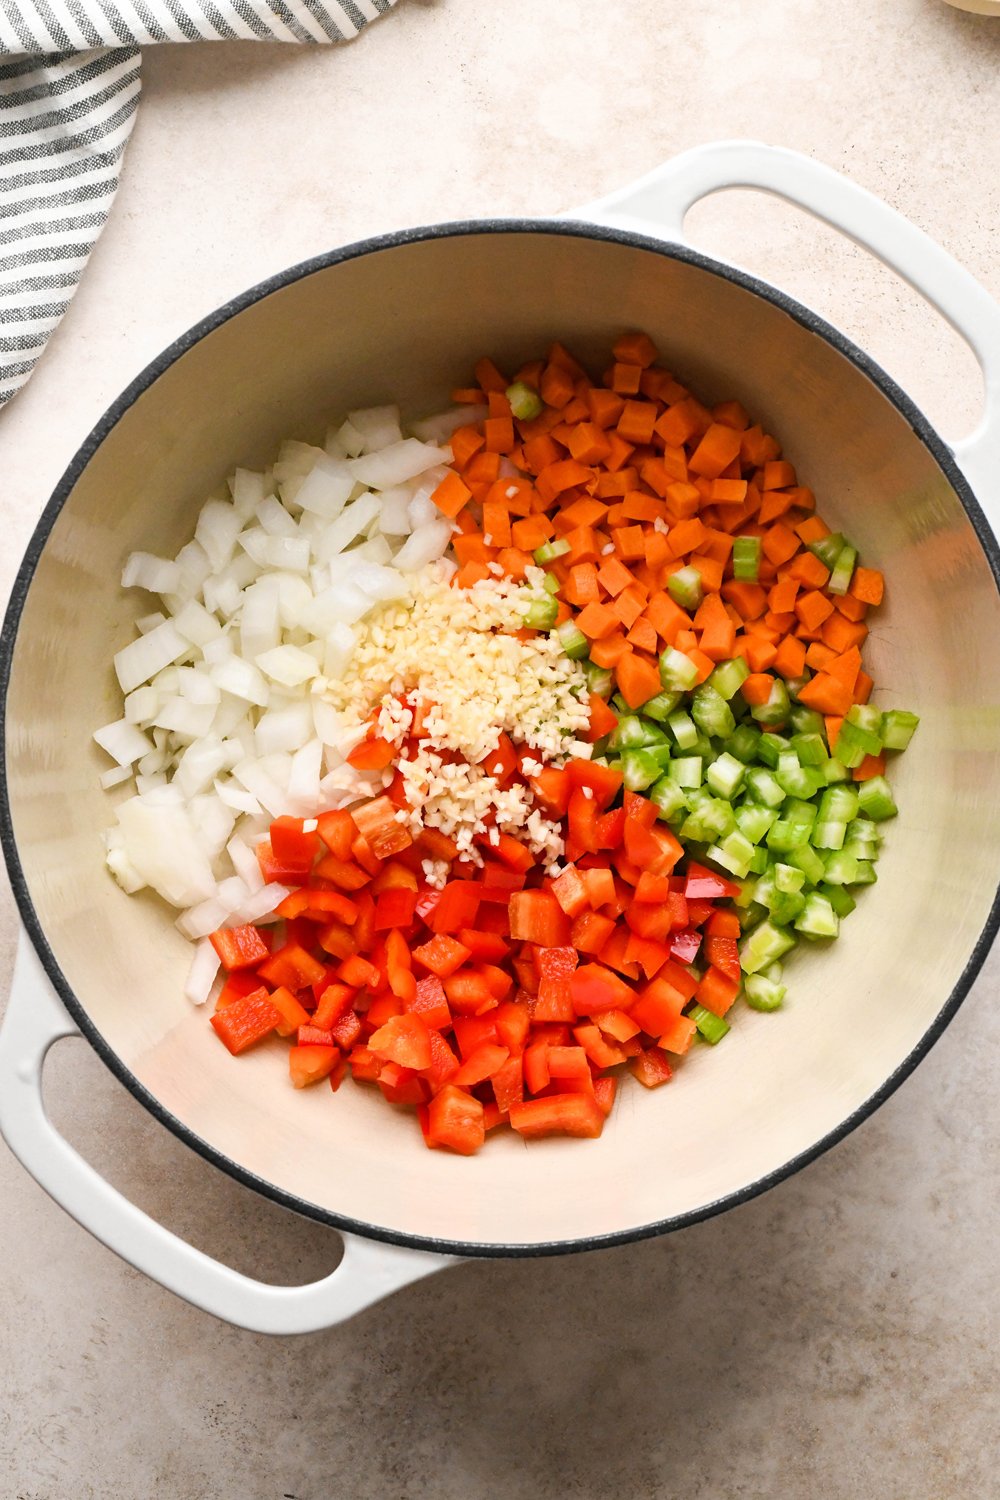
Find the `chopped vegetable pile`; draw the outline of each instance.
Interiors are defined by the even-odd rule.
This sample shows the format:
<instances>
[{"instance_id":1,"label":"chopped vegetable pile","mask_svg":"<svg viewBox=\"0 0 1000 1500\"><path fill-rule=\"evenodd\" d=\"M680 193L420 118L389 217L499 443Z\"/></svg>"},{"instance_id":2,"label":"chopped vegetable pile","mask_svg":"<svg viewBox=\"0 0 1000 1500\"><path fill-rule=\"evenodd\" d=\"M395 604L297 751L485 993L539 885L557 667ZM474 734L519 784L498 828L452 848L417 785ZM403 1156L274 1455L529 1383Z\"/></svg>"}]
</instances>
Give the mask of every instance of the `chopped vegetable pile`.
<instances>
[{"instance_id":1,"label":"chopped vegetable pile","mask_svg":"<svg viewBox=\"0 0 1000 1500\"><path fill-rule=\"evenodd\" d=\"M288 443L269 473L239 472L203 509L194 538L174 561L133 554L122 581L160 593L164 607L115 658L126 713L94 736L118 763L103 784L136 781L108 837L108 865L127 891L148 885L184 911L177 924L197 945L186 993L198 1003L218 989L211 1026L234 1055L274 1035L290 1039L290 1078L297 1087L346 1076L376 1084L390 1103L416 1107L427 1145L471 1155L495 1126L523 1135L599 1136L623 1069L649 1088L664 1083L696 1039L717 1044L740 995L756 1011L779 1009L787 993L782 963L798 942L835 938L860 886L875 882L883 821L896 815L886 761L913 737L917 715L873 706L861 651L885 584L842 534L830 531L777 443L734 401L708 409L661 366L647 336L621 337L599 384L558 344L508 378L485 358L452 410L403 432L395 407L352 413L321 448Z\"/></svg>"}]
</instances>

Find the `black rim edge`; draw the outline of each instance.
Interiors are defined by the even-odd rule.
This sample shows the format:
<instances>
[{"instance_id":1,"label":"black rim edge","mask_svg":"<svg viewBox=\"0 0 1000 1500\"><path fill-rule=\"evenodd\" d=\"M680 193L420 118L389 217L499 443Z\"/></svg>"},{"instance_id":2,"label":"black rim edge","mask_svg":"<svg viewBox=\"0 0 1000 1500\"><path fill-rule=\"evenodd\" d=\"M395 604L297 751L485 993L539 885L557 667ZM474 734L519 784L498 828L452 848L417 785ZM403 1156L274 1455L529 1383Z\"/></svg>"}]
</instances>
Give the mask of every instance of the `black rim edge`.
<instances>
[{"instance_id":1,"label":"black rim edge","mask_svg":"<svg viewBox=\"0 0 1000 1500\"><path fill-rule=\"evenodd\" d=\"M331 1212L258 1177L209 1144L163 1106L129 1070L93 1024L61 971L36 915L16 847L6 774L6 702L20 617L35 569L54 522L92 455L137 399L202 338L257 302L318 271L373 253L440 238L501 233L542 233L616 243L693 265L754 293L829 343L870 380L898 411L930 453L957 494L980 543L1000 593L1000 548L977 500L947 445L902 388L873 360L831 324L778 289L748 273L678 244L575 220L511 219L456 221L374 237L310 258L249 288L183 333L136 377L109 408L78 449L41 514L17 573L0 634L0 842L20 917L51 983L77 1026L112 1073L156 1119L205 1160L274 1203L335 1229L381 1242L461 1257L519 1259L583 1252L641 1241L691 1226L750 1201L784 1181L844 1139L879 1108L917 1067L953 1019L979 972L1000 927L1000 885L965 968L930 1028L884 1083L837 1127L774 1171L693 1211L608 1234L528 1244L504 1244L446 1240L387 1229Z\"/></svg>"}]
</instances>

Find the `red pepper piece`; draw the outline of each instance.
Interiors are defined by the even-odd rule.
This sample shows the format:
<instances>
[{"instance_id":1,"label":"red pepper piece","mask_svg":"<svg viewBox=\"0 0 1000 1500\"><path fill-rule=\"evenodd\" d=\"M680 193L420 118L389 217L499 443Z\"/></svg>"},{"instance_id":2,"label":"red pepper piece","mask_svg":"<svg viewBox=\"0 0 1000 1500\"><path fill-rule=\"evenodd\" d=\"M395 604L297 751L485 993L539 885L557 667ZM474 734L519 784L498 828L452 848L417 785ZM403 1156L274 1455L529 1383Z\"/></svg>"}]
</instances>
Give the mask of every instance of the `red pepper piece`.
<instances>
[{"instance_id":1,"label":"red pepper piece","mask_svg":"<svg viewBox=\"0 0 1000 1500\"><path fill-rule=\"evenodd\" d=\"M628 1065L630 1070L640 1083L647 1088L653 1088L668 1082L672 1076L672 1068L664 1052L658 1047L653 1047L644 1050L629 1061Z\"/></svg>"},{"instance_id":2,"label":"red pepper piece","mask_svg":"<svg viewBox=\"0 0 1000 1500\"><path fill-rule=\"evenodd\" d=\"M631 988L610 969L595 963L578 968L569 980L570 991L576 1015L592 1015L614 1009L629 1009L635 997Z\"/></svg>"},{"instance_id":3,"label":"red pepper piece","mask_svg":"<svg viewBox=\"0 0 1000 1500\"><path fill-rule=\"evenodd\" d=\"M325 967L297 943L291 942L276 951L258 971L263 979L273 986L283 985L292 990L299 990L320 980L325 976Z\"/></svg>"},{"instance_id":4,"label":"red pepper piece","mask_svg":"<svg viewBox=\"0 0 1000 1500\"><path fill-rule=\"evenodd\" d=\"M434 910L427 921L428 927L436 934L453 934L463 927L474 927L481 898L481 887L474 882L453 879L444 886Z\"/></svg>"},{"instance_id":5,"label":"red pepper piece","mask_svg":"<svg viewBox=\"0 0 1000 1500\"><path fill-rule=\"evenodd\" d=\"M511 895L508 906L511 936L514 940L531 942L544 947L563 947L569 942L570 924L555 898L549 891L520 891Z\"/></svg>"},{"instance_id":6,"label":"red pepper piece","mask_svg":"<svg viewBox=\"0 0 1000 1500\"><path fill-rule=\"evenodd\" d=\"M274 858L288 870L297 870L301 872L300 878L307 878L320 848L320 837L317 831L304 833L302 819L282 816L272 822L269 829L269 838Z\"/></svg>"},{"instance_id":7,"label":"red pepper piece","mask_svg":"<svg viewBox=\"0 0 1000 1500\"><path fill-rule=\"evenodd\" d=\"M241 969L255 967L269 957L269 951L255 926L248 924L219 930L210 935L210 940L224 968L230 972Z\"/></svg>"},{"instance_id":8,"label":"red pepper piece","mask_svg":"<svg viewBox=\"0 0 1000 1500\"><path fill-rule=\"evenodd\" d=\"M523 1103L523 1075L520 1057L510 1057L495 1071L490 1079L497 1107L503 1115L507 1114L512 1106Z\"/></svg>"},{"instance_id":9,"label":"red pepper piece","mask_svg":"<svg viewBox=\"0 0 1000 1500\"><path fill-rule=\"evenodd\" d=\"M507 1048L495 1043L486 1042L474 1051L454 1075L451 1081L456 1085L470 1087L489 1079L507 1062L509 1055Z\"/></svg>"},{"instance_id":10,"label":"red pepper piece","mask_svg":"<svg viewBox=\"0 0 1000 1500\"><path fill-rule=\"evenodd\" d=\"M333 856L342 861L349 861L351 846L358 831L350 812L344 808L320 814L317 820L317 831L322 842Z\"/></svg>"},{"instance_id":11,"label":"red pepper piece","mask_svg":"<svg viewBox=\"0 0 1000 1500\"><path fill-rule=\"evenodd\" d=\"M508 1116L511 1126L527 1139L551 1134L560 1134L593 1138L601 1136L605 1115L592 1093L564 1093L527 1101L511 1108Z\"/></svg>"},{"instance_id":12,"label":"red pepper piece","mask_svg":"<svg viewBox=\"0 0 1000 1500\"><path fill-rule=\"evenodd\" d=\"M295 995L282 985L270 994L271 1003L281 1013L281 1024L276 1028L280 1036L288 1036L302 1027L310 1024L311 1016Z\"/></svg>"},{"instance_id":13,"label":"red pepper piece","mask_svg":"<svg viewBox=\"0 0 1000 1500\"><path fill-rule=\"evenodd\" d=\"M433 973L416 982L413 998L406 1002L406 1008L420 1015L427 1027L442 1030L452 1025L452 1017L441 980Z\"/></svg>"},{"instance_id":14,"label":"red pepper piece","mask_svg":"<svg viewBox=\"0 0 1000 1500\"><path fill-rule=\"evenodd\" d=\"M431 1047L428 1027L420 1016L412 1012L406 1014L393 1016L369 1038L368 1047L375 1055L383 1059L417 1071L431 1067Z\"/></svg>"},{"instance_id":15,"label":"red pepper piece","mask_svg":"<svg viewBox=\"0 0 1000 1500\"><path fill-rule=\"evenodd\" d=\"M340 1052L336 1046L326 1045L296 1045L289 1050L289 1070L292 1083L298 1089L317 1082L330 1075L340 1059Z\"/></svg>"},{"instance_id":16,"label":"red pepper piece","mask_svg":"<svg viewBox=\"0 0 1000 1500\"><path fill-rule=\"evenodd\" d=\"M424 944L412 950L412 956L415 961L440 978L446 978L460 968L470 956L469 949L455 939L440 933Z\"/></svg>"},{"instance_id":17,"label":"red pepper piece","mask_svg":"<svg viewBox=\"0 0 1000 1500\"><path fill-rule=\"evenodd\" d=\"M416 891L402 888L396 888L383 891L376 900L375 931L384 931L394 928L401 928L409 926L413 920L417 898Z\"/></svg>"},{"instance_id":18,"label":"red pepper piece","mask_svg":"<svg viewBox=\"0 0 1000 1500\"><path fill-rule=\"evenodd\" d=\"M482 1103L463 1090L450 1083L444 1085L428 1105L426 1141L428 1145L434 1147L445 1147L463 1155L471 1155L481 1148L485 1137L484 1111Z\"/></svg>"},{"instance_id":19,"label":"red pepper piece","mask_svg":"<svg viewBox=\"0 0 1000 1500\"><path fill-rule=\"evenodd\" d=\"M677 932L672 935L670 942L670 949L673 957L683 964L691 964L695 959L699 951L702 939L701 935L698 931L690 930Z\"/></svg>"},{"instance_id":20,"label":"red pepper piece","mask_svg":"<svg viewBox=\"0 0 1000 1500\"><path fill-rule=\"evenodd\" d=\"M233 1055L238 1055L275 1030L283 1020L281 1014L271 1002L266 988L262 986L255 991L235 1001L223 1010L217 1012L210 1018L211 1024L222 1041Z\"/></svg>"}]
</instances>

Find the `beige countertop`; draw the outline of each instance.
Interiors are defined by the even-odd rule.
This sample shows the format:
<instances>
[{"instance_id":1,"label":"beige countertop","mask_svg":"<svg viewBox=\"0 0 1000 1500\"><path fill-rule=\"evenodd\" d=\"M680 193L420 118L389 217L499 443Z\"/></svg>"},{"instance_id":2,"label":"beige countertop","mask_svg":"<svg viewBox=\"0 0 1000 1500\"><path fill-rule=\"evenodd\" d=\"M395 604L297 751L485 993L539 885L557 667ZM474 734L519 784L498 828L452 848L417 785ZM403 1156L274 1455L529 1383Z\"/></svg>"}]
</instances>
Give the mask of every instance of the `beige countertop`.
<instances>
[{"instance_id":1,"label":"beige countertop","mask_svg":"<svg viewBox=\"0 0 1000 1500\"><path fill-rule=\"evenodd\" d=\"M605 1252L534 1262L468 1264L403 1292L340 1329L296 1340L265 1340L214 1322L131 1271L84 1233L0 1149L0 1500L454 1500L671 1499L830 1500L985 1500L996 1495L996 1387L1000 1375L998 1101L993 1058L1000 1043L994 958L931 1057L877 1115L822 1159L759 1200L672 1237ZM796 148L854 176L942 243L999 297L1000 24L926 0L771 0L759 5L584 4L584 0L407 0L351 47L327 50L245 45L159 48L146 54L143 101L115 207L74 304L27 388L0 416L0 592L5 597L30 530L59 475L104 407L165 344L216 305L273 271L335 245L393 227L475 215L552 213L589 201L696 142L745 135ZM150 1119L81 1041L54 1051L46 1091L56 1123L119 1187L197 1245L264 1279L310 1280L337 1260L337 1236L260 1200L200 1160ZM980 393L971 355L915 295L857 249L787 208L744 194L722 196L690 216L695 243L770 278L838 323L892 373L951 439L972 427ZM0 993L9 978L17 926L7 886L0 895Z\"/></svg>"}]
</instances>

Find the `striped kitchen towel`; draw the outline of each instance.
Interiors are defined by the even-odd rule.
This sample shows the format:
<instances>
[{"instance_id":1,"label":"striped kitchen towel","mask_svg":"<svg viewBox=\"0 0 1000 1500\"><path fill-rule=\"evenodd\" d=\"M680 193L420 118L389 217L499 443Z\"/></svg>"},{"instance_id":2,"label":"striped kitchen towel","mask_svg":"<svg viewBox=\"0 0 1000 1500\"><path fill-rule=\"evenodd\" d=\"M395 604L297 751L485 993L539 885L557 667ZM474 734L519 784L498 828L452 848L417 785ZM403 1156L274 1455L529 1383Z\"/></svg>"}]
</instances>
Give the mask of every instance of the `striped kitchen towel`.
<instances>
[{"instance_id":1,"label":"striped kitchen towel","mask_svg":"<svg viewBox=\"0 0 1000 1500\"><path fill-rule=\"evenodd\" d=\"M0 406L24 384L68 305L112 204L140 96L140 47L166 41L260 40L314 44L346 41L395 4L394 0L141 0L0 0Z\"/></svg>"}]
</instances>

